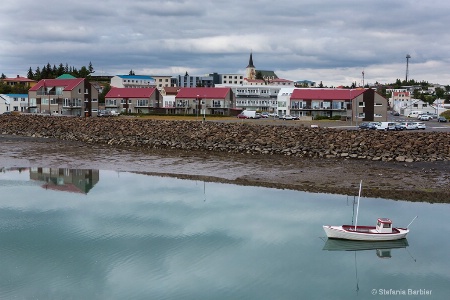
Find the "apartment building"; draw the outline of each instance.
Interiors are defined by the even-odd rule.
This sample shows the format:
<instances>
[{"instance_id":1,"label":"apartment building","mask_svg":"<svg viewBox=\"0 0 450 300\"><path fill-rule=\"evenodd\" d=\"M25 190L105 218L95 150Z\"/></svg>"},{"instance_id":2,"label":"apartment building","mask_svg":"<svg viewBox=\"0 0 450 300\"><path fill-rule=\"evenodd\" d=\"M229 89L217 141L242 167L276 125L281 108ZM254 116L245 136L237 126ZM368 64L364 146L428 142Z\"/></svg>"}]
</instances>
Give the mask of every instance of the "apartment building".
<instances>
[{"instance_id":1,"label":"apartment building","mask_svg":"<svg viewBox=\"0 0 450 300\"><path fill-rule=\"evenodd\" d=\"M96 116L98 109L98 97L99 93L97 89L84 78L76 78L69 76L61 76L60 78L54 79L41 79L36 85L29 89L28 94L28 112L33 113L39 113L52 115L56 114L76 116L86 116L84 117Z\"/></svg>"}]
</instances>

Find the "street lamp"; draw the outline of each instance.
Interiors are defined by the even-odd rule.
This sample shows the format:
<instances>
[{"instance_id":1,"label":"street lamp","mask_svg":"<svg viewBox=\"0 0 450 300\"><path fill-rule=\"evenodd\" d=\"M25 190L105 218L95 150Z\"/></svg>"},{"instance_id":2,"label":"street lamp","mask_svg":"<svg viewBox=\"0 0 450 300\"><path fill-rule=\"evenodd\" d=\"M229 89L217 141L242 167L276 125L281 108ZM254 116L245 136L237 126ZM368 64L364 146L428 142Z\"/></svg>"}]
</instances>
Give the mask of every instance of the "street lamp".
<instances>
[{"instance_id":1,"label":"street lamp","mask_svg":"<svg viewBox=\"0 0 450 300\"><path fill-rule=\"evenodd\" d=\"M197 95L196 100L196 119L198 122L198 117L199 103L199 95Z\"/></svg>"}]
</instances>

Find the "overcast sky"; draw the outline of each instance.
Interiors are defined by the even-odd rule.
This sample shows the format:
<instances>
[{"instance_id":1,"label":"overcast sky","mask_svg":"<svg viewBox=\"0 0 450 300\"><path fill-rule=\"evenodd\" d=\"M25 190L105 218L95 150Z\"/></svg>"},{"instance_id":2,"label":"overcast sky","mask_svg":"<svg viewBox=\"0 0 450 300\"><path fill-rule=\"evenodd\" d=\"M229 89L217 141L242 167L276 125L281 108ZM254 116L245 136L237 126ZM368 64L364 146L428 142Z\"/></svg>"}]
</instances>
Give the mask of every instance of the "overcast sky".
<instances>
[{"instance_id":1,"label":"overcast sky","mask_svg":"<svg viewBox=\"0 0 450 300\"><path fill-rule=\"evenodd\" d=\"M449 22L450 1L438 0L416 1L374 0L370 1L336 0L256 0L252 1L234 0L130 0L2 0L0 4L0 72L8 77L25 76L30 67L34 70L49 63L57 66L61 63L79 68L92 62L96 74L116 75L129 73L131 69L138 75L183 75L186 71L191 75L203 75L214 72L244 74L251 51L256 70L274 70L280 79L322 81L325 86L349 85L353 82L362 83L362 71L364 71L364 83L390 83L406 77L406 55L410 54L408 79L450 85L450 39Z\"/></svg>"}]
</instances>

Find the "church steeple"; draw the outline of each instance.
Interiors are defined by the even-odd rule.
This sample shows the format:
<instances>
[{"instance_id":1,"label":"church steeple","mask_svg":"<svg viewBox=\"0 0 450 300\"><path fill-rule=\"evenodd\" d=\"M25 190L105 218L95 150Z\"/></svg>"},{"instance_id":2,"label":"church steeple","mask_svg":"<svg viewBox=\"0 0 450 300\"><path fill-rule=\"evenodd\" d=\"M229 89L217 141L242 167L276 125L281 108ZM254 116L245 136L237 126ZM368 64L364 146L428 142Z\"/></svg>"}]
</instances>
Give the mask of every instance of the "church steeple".
<instances>
[{"instance_id":1,"label":"church steeple","mask_svg":"<svg viewBox=\"0 0 450 300\"><path fill-rule=\"evenodd\" d=\"M255 67L253 63L252 52L250 54L249 63L247 67L246 68L246 78L249 79L254 80L256 76L256 72Z\"/></svg>"},{"instance_id":2,"label":"church steeple","mask_svg":"<svg viewBox=\"0 0 450 300\"><path fill-rule=\"evenodd\" d=\"M249 63L247 67L248 68L255 68L254 63L253 65L252 53L252 51L250 54Z\"/></svg>"}]
</instances>

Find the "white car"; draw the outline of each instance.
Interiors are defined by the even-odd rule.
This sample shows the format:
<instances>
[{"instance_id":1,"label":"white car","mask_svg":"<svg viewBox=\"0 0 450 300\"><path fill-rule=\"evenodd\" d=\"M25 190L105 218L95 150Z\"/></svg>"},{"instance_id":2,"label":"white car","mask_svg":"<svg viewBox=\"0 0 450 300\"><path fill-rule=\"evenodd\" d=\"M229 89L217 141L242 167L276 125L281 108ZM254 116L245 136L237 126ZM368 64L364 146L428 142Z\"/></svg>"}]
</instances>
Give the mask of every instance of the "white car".
<instances>
[{"instance_id":1,"label":"white car","mask_svg":"<svg viewBox=\"0 0 450 300\"><path fill-rule=\"evenodd\" d=\"M294 116L288 115L283 115L282 118L284 120L294 120L295 119Z\"/></svg>"},{"instance_id":2,"label":"white car","mask_svg":"<svg viewBox=\"0 0 450 300\"><path fill-rule=\"evenodd\" d=\"M412 122L401 122L400 125L401 128L403 128L403 130L413 130L418 129L416 124Z\"/></svg>"},{"instance_id":3,"label":"white car","mask_svg":"<svg viewBox=\"0 0 450 300\"><path fill-rule=\"evenodd\" d=\"M421 122L414 122L415 127L416 125L416 129L418 129L425 130L426 128L426 127L425 123Z\"/></svg>"},{"instance_id":4,"label":"white car","mask_svg":"<svg viewBox=\"0 0 450 300\"><path fill-rule=\"evenodd\" d=\"M433 118L429 115L421 115L419 118L419 120L424 121L428 121L432 119Z\"/></svg>"}]
</instances>

